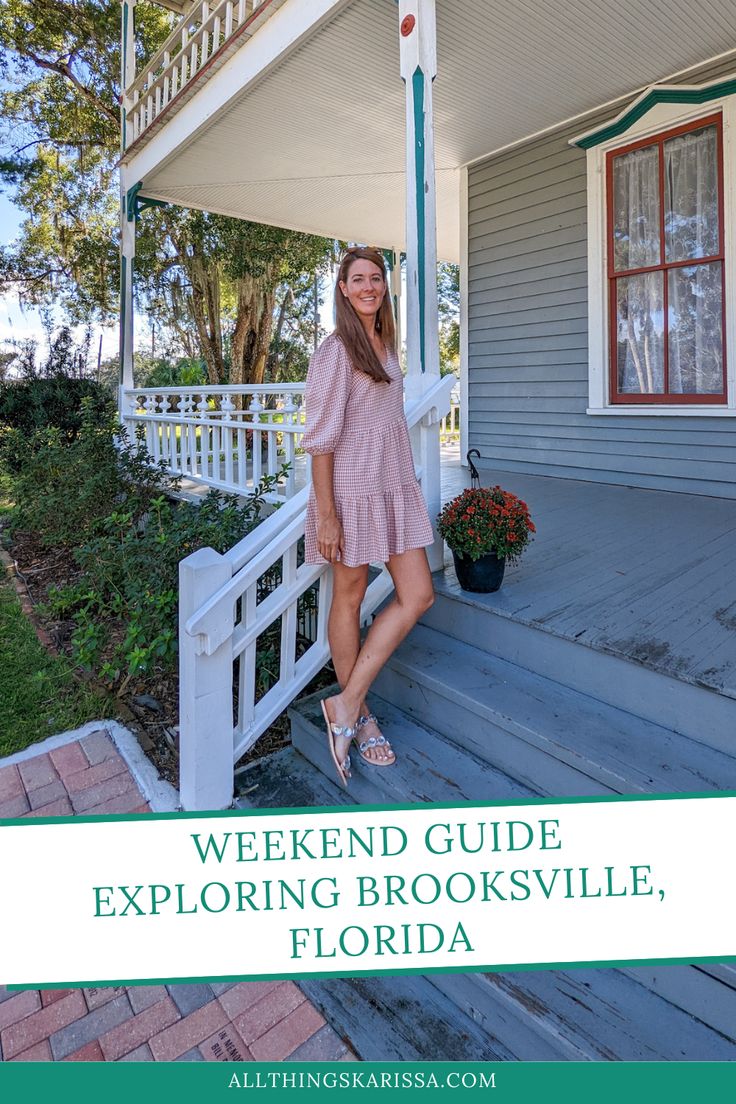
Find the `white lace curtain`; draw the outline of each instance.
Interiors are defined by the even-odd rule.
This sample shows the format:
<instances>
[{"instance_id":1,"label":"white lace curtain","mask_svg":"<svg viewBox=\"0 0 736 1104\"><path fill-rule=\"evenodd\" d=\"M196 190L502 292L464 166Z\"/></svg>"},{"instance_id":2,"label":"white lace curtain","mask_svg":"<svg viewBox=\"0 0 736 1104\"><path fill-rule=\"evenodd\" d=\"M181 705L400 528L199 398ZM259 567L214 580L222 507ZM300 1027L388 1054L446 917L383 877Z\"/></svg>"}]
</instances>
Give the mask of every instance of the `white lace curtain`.
<instances>
[{"instance_id":1,"label":"white lace curtain","mask_svg":"<svg viewBox=\"0 0 736 1104\"><path fill-rule=\"evenodd\" d=\"M621 393L658 394L665 390L664 349L668 341L669 391L677 393L718 392L722 385L722 266L721 261L620 277L616 280L618 388ZM613 262L617 272L709 256L719 253L717 127L710 126L670 138L664 144L664 241L661 233L659 144L645 146L613 159ZM665 328L664 305L664 283L667 278L668 318Z\"/></svg>"}]
</instances>

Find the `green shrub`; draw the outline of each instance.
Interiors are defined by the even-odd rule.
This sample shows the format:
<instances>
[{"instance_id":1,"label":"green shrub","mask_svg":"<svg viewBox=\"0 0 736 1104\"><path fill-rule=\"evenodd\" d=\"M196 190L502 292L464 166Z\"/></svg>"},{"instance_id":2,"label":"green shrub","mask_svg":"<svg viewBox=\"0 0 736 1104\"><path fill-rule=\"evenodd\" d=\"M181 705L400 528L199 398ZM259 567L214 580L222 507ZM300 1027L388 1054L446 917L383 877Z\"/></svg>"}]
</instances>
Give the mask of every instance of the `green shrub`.
<instances>
[{"instance_id":1,"label":"green shrub","mask_svg":"<svg viewBox=\"0 0 736 1104\"><path fill-rule=\"evenodd\" d=\"M175 489L180 481L167 474L164 462L154 467L145 446L142 430L133 442L111 413L103 418L89 399L82 399L81 425L77 435L70 443L58 426L36 431L29 440L13 482L16 507L12 525L35 533L44 546L74 548L96 534L114 511L127 508L126 503L130 499L135 517L143 516L153 498L165 490Z\"/></svg>"},{"instance_id":2,"label":"green shrub","mask_svg":"<svg viewBox=\"0 0 736 1104\"><path fill-rule=\"evenodd\" d=\"M178 561L198 548L211 547L224 553L258 524L264 501L263 494L275 480L267 476L257 493L241 505L235 496L227 496L213 489L199 505L183 502L173 503L162 495L152 499L145 515L137 514L131 500L103 520L100 533L76 549L73 556L83 575L77 586L51 590L47 607L52 614L70 616L75 625L72 642L76 663L97 671L112 683L126 683L132 676L149 672L156 666L172 668L177 652ZM115 621L124 627L122 635L109 631Z\"/></svg>"},{"instance_id":3,"label":"green shrub","mask_svg":"<svg viewBox=\"0 0 736 1104\"><path fill-rule=\"evenodd\" d=\"M76 439L82 427L82 406L86 401L89 410L96 419L106 424L115 412L115 405L109 392L95 381L59 375L51 378L37 378L18 381L6 381L0 385L0 461L12 474L19 471L29 450L35 447L43 447L44 439L36 436L39 430L56 429L61 442L70 443Z\"/></svg>"}]
</instances>

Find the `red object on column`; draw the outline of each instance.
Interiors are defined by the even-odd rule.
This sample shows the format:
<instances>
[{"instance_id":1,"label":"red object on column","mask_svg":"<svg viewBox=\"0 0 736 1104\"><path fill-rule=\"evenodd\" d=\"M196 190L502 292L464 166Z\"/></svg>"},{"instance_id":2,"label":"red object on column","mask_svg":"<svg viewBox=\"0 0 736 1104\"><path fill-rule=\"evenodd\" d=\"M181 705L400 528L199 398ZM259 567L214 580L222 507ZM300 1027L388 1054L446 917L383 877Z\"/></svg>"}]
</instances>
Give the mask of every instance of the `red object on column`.
<instances>
[{"instance_id":1,"label":"red object on column","mask_svg":"<svg viewBox=\"0 0 736 1104\"><path fill-rule=\"evenodd\" d=\"M400 32L403 37L408 37L414 29L416 22L414 14L410 14L405 16L400 25Z\"/></svg>"}]
</instances>

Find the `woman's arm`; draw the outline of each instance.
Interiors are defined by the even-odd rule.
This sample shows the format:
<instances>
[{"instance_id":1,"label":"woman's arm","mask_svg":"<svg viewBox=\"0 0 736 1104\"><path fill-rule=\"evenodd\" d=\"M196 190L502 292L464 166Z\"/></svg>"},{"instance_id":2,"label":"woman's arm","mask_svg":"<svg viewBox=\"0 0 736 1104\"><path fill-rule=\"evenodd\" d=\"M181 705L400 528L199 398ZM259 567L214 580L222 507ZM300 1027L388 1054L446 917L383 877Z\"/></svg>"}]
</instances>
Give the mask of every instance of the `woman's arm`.
<instances>
[{"instance_id":1,"label":"woman's arm","mask_svg":"<svg viewBox=\"0 0 736 1104\"><path fill-rule=\"evenodd\" d=\"M312 481L317 507L316 539L319 553L330 562L335 562L342 551L344 538L342 527L336 512L333 487L334 452L312 455Z\"/></svg>"}]
</instances>

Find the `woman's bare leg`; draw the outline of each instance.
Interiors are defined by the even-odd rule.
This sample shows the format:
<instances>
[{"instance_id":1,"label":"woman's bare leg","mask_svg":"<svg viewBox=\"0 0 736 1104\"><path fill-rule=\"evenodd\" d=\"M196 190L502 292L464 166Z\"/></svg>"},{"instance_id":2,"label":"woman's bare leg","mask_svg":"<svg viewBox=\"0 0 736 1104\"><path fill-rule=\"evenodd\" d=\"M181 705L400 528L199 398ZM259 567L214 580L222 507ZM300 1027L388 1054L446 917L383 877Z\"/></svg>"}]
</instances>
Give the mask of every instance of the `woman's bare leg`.
<instances>
[{"instance_id":1,"label":"woman's bare leg","mask_svg":"<svg viewBox=\"0 0 736 1104\"><path fill-rule=\"evenodd\" d=\"M355 661L346 683L341 682L342 692L327 699L326 706L331 721L340 725L354 725L365 705L365 695L379 671L422 614L434 603L434 592L425 549L412 549L392 557L386 563L395 585L395 596L392 602L375 618ZM335 749L338 758L341 762L347 751L347 741L343 737L336 739ZM348 644L348 633L343 637Z\"/></svg>"},{"instance_id":2,"label":"woman's bare leg","mask_svg":"<svg viewBox=\"0 0 736 1104\"><path fill-rule=\"evenodd\" d=\"M368 585L368 565L348 567L338 562L333 563L333 594L328 626L328 636L335 672L341 689L347 685L360 650L360 608ZM388 744L366 749L365 756L374 761L390 761L395 757ZM359 716L369 714L368 706L364 698L359 705ZM365 731L364 736L369 737L373 733Z\"/></svg>"}]
</instances>

